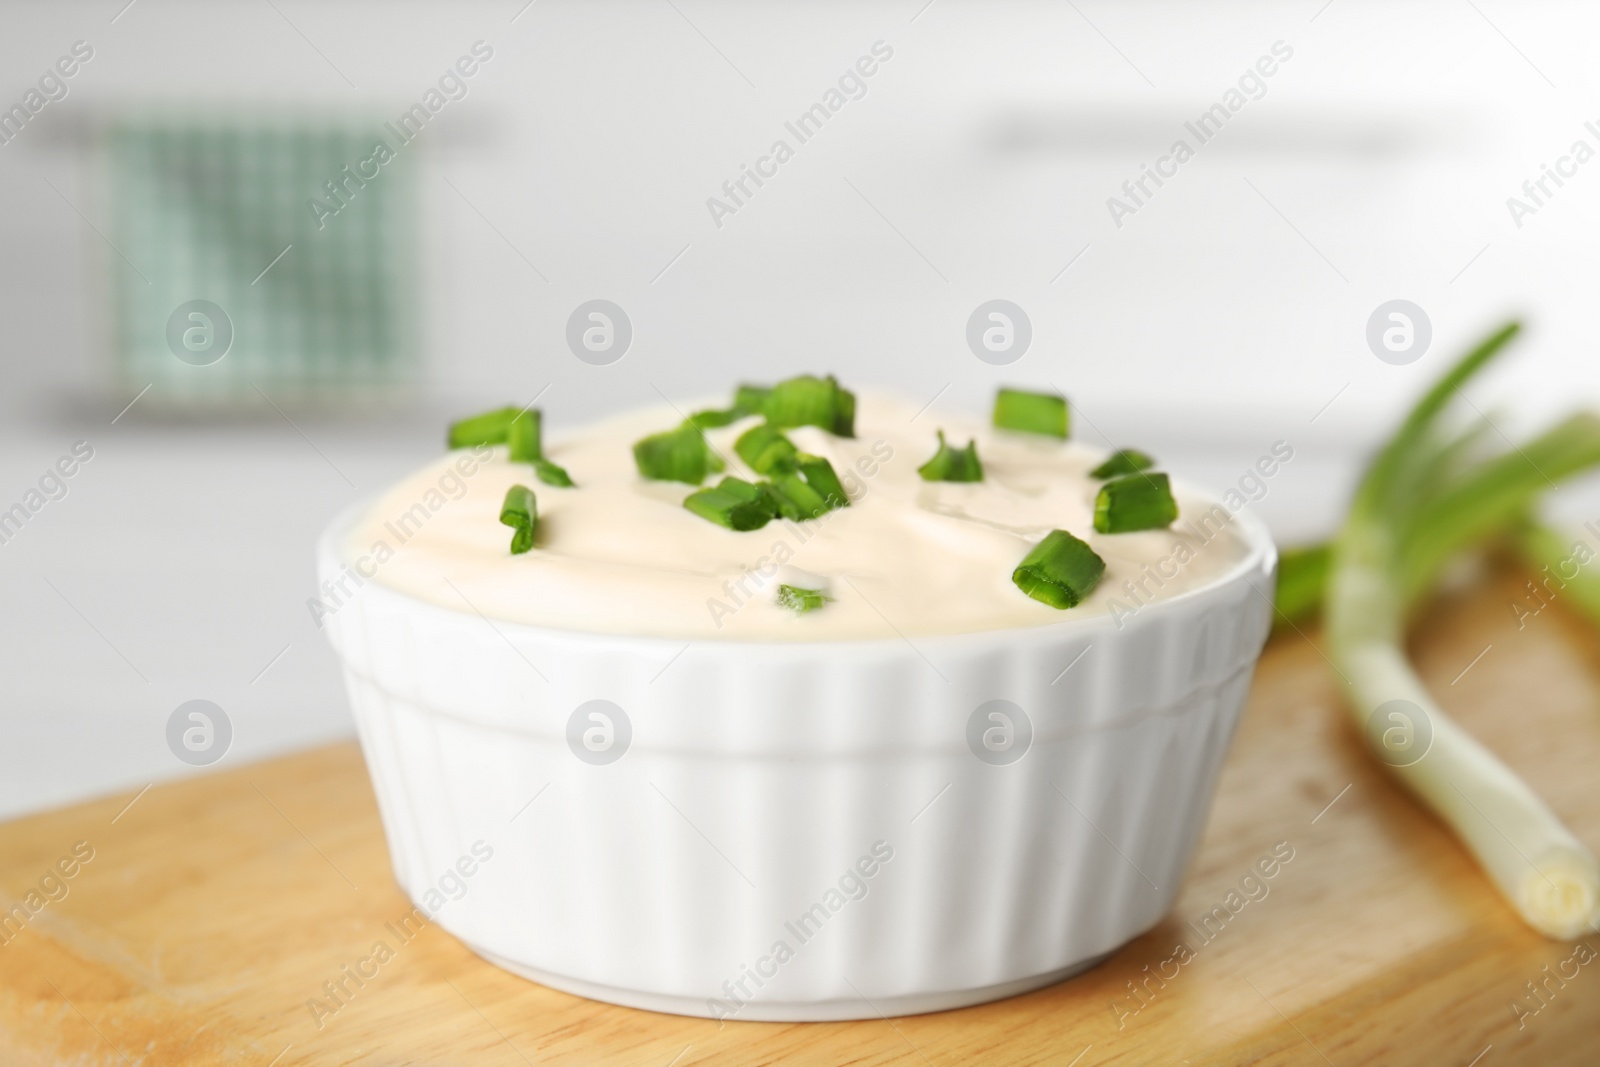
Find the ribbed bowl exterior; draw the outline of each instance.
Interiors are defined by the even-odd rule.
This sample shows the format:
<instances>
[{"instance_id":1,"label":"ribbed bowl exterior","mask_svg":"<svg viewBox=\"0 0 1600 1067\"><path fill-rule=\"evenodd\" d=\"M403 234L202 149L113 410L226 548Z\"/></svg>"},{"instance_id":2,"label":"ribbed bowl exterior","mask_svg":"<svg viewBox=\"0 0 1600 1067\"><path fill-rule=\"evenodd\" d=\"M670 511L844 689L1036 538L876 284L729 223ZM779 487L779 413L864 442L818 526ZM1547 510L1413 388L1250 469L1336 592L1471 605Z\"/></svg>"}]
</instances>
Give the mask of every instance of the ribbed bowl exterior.
<instances>
[{"instance_id":1,"label":"ribbed bowl exterior","mask_svg":"<svg viewBox=\"0 0 1600 1067\"><path fill-rule=\"evenodd\" d=\"M1218 583L1147 607L1119 628L1107 616L976 635L825 644L688 642L567 632L502 622L421 602L370 581L324 622L344 671L399 884L441 925L498 963L587 995L663 1010L741 1018L841 1018L935 1009L1011 993L1103 956L1150 927L1171 907L1205 821L1215 782L1270 624L1275 551L1260 526L1239 515L1232 526L1251 548L1248 558ZM1013 702L1033 726L1022 758L1001 766L979 759L967 737L975 709L993 699ZM621 707L632 733L622 757L602 766L581 760L568 741L568 718L593 699ZM335 550L349 515L325 535L319 556L325 578L342 569Z\"/></svg>"}]
</instances>

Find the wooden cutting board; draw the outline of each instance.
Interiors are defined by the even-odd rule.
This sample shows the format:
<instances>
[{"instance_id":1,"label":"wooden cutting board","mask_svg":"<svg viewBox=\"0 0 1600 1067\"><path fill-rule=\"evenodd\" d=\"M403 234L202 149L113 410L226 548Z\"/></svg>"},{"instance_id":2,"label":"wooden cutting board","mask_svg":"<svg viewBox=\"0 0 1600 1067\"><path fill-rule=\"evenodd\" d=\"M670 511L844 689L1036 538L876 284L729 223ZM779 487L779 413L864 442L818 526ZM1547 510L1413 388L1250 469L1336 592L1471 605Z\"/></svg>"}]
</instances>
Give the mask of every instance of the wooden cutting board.
<instances>
[{"instance_id":1,"label":"wooden cutting board","mask_svg":"<svg viewBox=\"0 0 1600 1067\"><path fill-rule=\"evenodd\" d=\"M1294 633L1276 638L1266 653L1193 870L1176 908L1162 923L1092 972L1044 991L987 1006L927 1016L833 1024L718 1023L611 1007L546 989L489 966L434 926L402 944L387 925L410 909L393 882L360 750L346 744L108 799L0 826L0 888L20 899L61 860L75 873L0 951L0 1064L27 1065L574 1064L1034 1064L1442 1064L1447 1065L1594 1064L1600 1044L1600 959L1575 945L1548 942L1523 927L1456 843L1368 760L1346 720L1313 639ZM1600 850L1600 642L1588 626L1551 606L1520 629L1510 606L1524 579L1507 573L1432 609L1415 654L1443 703L1528 778L1587 844ZM318 1020L306 1003L382 939L395 954L336 1014ZM1249 900L1239 884L1274 848L1293 857ZM1220 904L1227 922L1196 925Z\"/></svg>"}]
</instances>

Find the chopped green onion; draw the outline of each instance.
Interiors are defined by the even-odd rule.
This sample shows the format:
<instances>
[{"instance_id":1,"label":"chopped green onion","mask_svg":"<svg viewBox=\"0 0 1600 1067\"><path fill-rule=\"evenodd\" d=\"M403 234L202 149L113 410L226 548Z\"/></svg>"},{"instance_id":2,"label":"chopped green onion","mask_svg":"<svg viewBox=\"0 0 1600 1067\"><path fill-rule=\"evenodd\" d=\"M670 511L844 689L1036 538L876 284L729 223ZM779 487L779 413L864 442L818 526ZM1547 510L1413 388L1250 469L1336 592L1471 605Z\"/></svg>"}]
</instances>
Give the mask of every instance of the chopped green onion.
<instances>
[{"instance_id":1,"label":"chopped green onion","mask_svg":"<svg viewBox=\"0 0 1600 1067\"><path fill-rule=\"evenodd\" d=\"M918 472L925 481L976 482L983 480L983 468L976 452L975 441L970 441L964 449L953 448L947 444L942 429L938 433L939 447L933 457L918 468Z\"/></svg>"},{"instance_id":2,"label":"chopped green onion","mask_svg":"<svg viewBox=\"0 0 1600 1067\"><path fill-rule=\"evenodd\" d=\"M509 446L509 458L512 462L533 463L542 458L542 450L541 413L537 410L526 410L518 412L509 425L506 439Z\"/></svg>"},{"instance_id":3,"label":"chopped green onion","mask_svg":"<svg viewBox=\"0 0 1600 1067\"><path fill-rule=\"evenodd\" d=\"M736 390L733 408L741 417L763 412L767 401L773 390L769 387L753 386L741 384Z\"/></svg>"},{"instance_id":4,"label":"chopped green onion","mask_svg":"<svg viewBox=\"0 0 1600 1067\"><path fill-rule=\"evenodd\" d=\"M766 488L729 475L715 487L697 490L684 499L684 507L707 520L736 531L747 531L757 529L767 524L776 514L776 504Z\"/></svg>"},{"instance_id":5,"label":"chopped green onion","mask_svg":"<svg viewBox=\"0 0 1600 1067\"><path fill-rule=\"evenodd\" d=\"M752 415L761 414L772 391L770 388L747 385L738 385L733 404L730 408L704 410L690 415L688 421L702 429L720 428Z\"/></svg>"},{"instance_id":6,"label":"chopped green onion","mask_svg":"<svg viewBox=\"0 0 1600 1067\"><path fill-rule=\"evenodd\" d=\"M1105 573L1105 563L1087 543L1062 530L1053 530L1028 553L1014 571L1012 581L1029 596L1058 609L1072 608L1090 595Z\"/></svg>"},{"instance_id":7,"label":"chopped green onion","mask_svg":"<svg viewBox=\"0 0 1600 1067\"><path fill-rule=\"evenodd\" d=\"M1147 470L1155 465L1155 459L1144 452L1133 449L1123 449L1115 452L1103 463L1090 472L1091 477L1101 480L1106 480Z\"/></svg>"},{"instance_id":8,"label":"chopped green onion","mask_svg":"<svg viewBox=\"0 0 1600 1067\"><path fill-rule=\"evenodd\" d=\"M1321 607L1331 562L1331 548L1327 543L1281 550L1280 554L1274 603L1277 610L1274 626L1289 627L1311 616Z\"/></svg>"},{"instance_id":9,"label":"chopped green onion","mask_svg":"<svg viewBox=\"0 0 1600 1067\"><path fill-rule=\"evenodd\" d=\"M542 413L536 409L517 410L507 425L506 442L509 447L509 459L514 462L531 464L539 480L546 484L559 487L571 487L575 484L563 468L545 458L542 449Z\"/></svg>"},{"instance_id":10,"label":"chopped green onion","mask_svg":"<svg viewBox=\"0 0 1600 1067\"><path fill-rule=\"evenodd\" d=\"M447 445L450 449L506 443L510 425L522 409L513 406L509 406L464 419L451 425L448 432Z\"/></svg>"},{"instance_id":11,"label":"chopped green onion","mask_svg":"<svg viewBox=\"0 0 1600 1067\"><path fill-rule=\"evenodd\" d=\"M574 483L566 470L562 467L542 457L534 461L533 465L535 473L539 480L545 484L558 487L573 487Z\"/></svg>"},{"instance_id":12,"label":"chopped green onion","mask_svg":"<svg viewBox=\"0 0 1600 1067\"><path fill-rule=\"evenodd\" d=\"M734 447L737 454L757 473L766 474L795 471L796 465L797 449L781 431L769 423L762 423L745 432L737 440Z\"/></svg>"},{"instance_id":13,"label":"chopped green onion","mask_svg":"<svg viewBox=\"0 0 1600 1067\"><path fill-rule=\"evenodd\" d=\"M1094 527L1097 532L1108 534L1167 528L1178 516L1177 505L1171 493L1167 474L1140 472L1108 481L1100 489L1095 502Z\"/></svg>"},{"instance_id":14,"label":"chopped green onion","mask_svg":"<svg viewBox=\"0 0 1600 1067\"><path fill-rule=\"evenodd\" d=\"M850 502L847 494L830 461L824 457L801 453L797 456L799 471L809 486L824 498L831 508L835 508L848 506Z\"/></svg>"},{"instance_id":15,"label":"chopped green onion","mask_svg":"<svg viewBox=\"0 0 1600 1067\"><path fill-rule=\"evenodd\" d=\"M762 409L769 423L780 428L808 425L814 425L841 437L854 437L855 395L841 387L833 375L826 378L804 375L786 380L773 387L764 402Z\"/></svg>"},{"instance_id":16,"label":"chopped green onion","mask_svg":"<svg viewBox=\"0 0 1600 1067\"><path fill-rule=\"evenodd\" d=\"M818 590L806 589L781 583L777 593L777 602L780 606L794 611L799 615L822 607L825 603L834 599Z\"/></svg>"},{"instance_id":17,"label":"chopped green onion","mask_svg":"<svg viewBox=\"0 0 1600 1067\"><path fill-rule=\"evenodd\" d=\"M723 462L710 447L701 431L690 422L685 422L675 429L647 436L634 444L633 451L638 471L642 477L654 480L677 481L692 485L700 485L709 474L723 469Z\"/></svg>"},{"instance_id":18,"label":"chopped green onion","mask_svg":"<svg viewBox=\"0 0 1600 1067\"><path fill-rule=\"evenodd\" d=\"M509 550L514 555L526 553L533 547L538 520L535 494L531 489L519 484L509 488L505 496L499 518L500 523L515 528Z\"/></svg>"},{"instance_id":19,"label":"chopped green onion","mask_svg":"<svg viewBox=\"0 0 1600 1067\"><path fill-rule=\"evenodd\" d=\"M829 502L815 489L806 483L797 473L783 473L775 476L769 484L769 490L781 515L792 521L801 521L814 518L830 510Z\"/></svg>"},{"instance_id":20,"label":"chopped green onion","mask_svg":"<svg viewBox=\"0 0 1600 1067\"><path fill-rule=\"evenodd\" d=\"M854 421L856 410L856 399L855 394L839 387L836 407L835 426L832 431L837 436L851 438L855 437L854 428Z\"/></svg>"},{"instance_id":21,"label":"chopped green onion","mask_svg":"<svg viewBox=\"0 0 1600 1067\"><path fill-rule=\"evenodd\" d=\"M724 427L749 414L734 408L720 410L704 410L690 415L687 421L701 430Z\"/></svg>"},{"instance_id":22,"label":"chopped green onion","mask_svg":"<svg viewBox=\"0 0 1600 1067\"><path fill-rule=\"evenodd\" d=\"M1065 440L1069 435L1069 413L1066 399L1058 394L1049 394L1002 388L998 391L993 412L994 427L1045 435Z\"/></svg>"}]
</instances>

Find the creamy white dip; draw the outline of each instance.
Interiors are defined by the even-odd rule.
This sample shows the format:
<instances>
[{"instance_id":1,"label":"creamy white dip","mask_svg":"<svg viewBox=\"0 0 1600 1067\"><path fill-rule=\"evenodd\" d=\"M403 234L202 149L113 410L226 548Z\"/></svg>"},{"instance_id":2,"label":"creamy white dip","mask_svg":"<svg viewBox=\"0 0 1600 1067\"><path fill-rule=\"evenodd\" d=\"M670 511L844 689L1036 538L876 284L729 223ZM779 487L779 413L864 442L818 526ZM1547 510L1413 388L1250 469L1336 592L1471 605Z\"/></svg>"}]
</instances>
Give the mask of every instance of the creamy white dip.
<instances>
[{"instance_id":1,"label":"creamy white dip","mask_svg":"<svg viewBox=\"0 0 1600 1067\"><path fill-rule=\"evenodd\" d=\"M537 481L528 465L508 461L505 447L450 452L385 493L346 539L346 563L364 577L441 606L497 619L571 630L690 639L819 641L927 636L1040 625L1109 612L1124 618L1149 602L1207 584L1227 571L1246 554L1222 507L1174 486L1181 514L1171 529L1101 536L1091 525L1098 481L1088 475L1107 453L1081 444L1002 430L865 392L859 396L855 439L838 438L812 426L785 430L801 451L828 457L852 498L851 505L799 524L778 519L759 530L735 533L687 511L681 503L694 487L639 478L630 447L640 437L677 426L682 416L666 407L619 416L546 444L545 454L568 471L577 486L557 489ZM1012 583L1011 573L1033 545L1056 527L1085 540L1106 562L1105 576L1089 599L1065 612L1033 600ZM986 480L980 483L925 482L916 469L935 453L937 428L958 448L975 437ZM537 547L522 556L509 554L511 530L497 520L506 489L520 482L536 491L539 516ZM824 578L833 601L801 616L775 602L778 583ZM754 416L706 435L728 463L725 473L759 481L733 451L734 439L761 420Z\"/></svg>"}]
</instances>

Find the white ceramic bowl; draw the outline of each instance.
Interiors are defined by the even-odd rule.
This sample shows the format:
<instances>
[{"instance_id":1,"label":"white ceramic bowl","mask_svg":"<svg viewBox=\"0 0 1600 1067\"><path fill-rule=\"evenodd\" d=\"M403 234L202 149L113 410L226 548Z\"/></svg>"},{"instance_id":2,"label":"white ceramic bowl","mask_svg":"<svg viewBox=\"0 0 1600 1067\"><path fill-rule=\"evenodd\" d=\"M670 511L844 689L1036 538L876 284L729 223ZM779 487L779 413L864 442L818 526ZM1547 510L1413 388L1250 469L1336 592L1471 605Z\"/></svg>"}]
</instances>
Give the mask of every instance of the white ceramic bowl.
<instances>
[{"instance_id":1,"label":"white ceramic bowl","mask_svg":"<svg viewBox=\"0 0 1600 1067\"><path fill-rule=\"evenodd\" d=\"M1044 986L1092 965L1156 923L1172 904L1206 818L1213 788L1269 627L1276 553L1264 528L1242 513L1229 526L1246 547L1244 560L1210 585L1149 605L1119 629L1109 617L1064 617L1059 624L948 637L817 643L679 641L562 631L488 619L472 610L439 608L370 581L324 623L341 659L399 884L434 920L491 961L546 985L596 999L672 1013L761 1020L828 1020L919 1013L984 1002ZM318 548L324 578L341 574L340 546L360 509L334 522Z\"/></svg>"}]
</instances>

